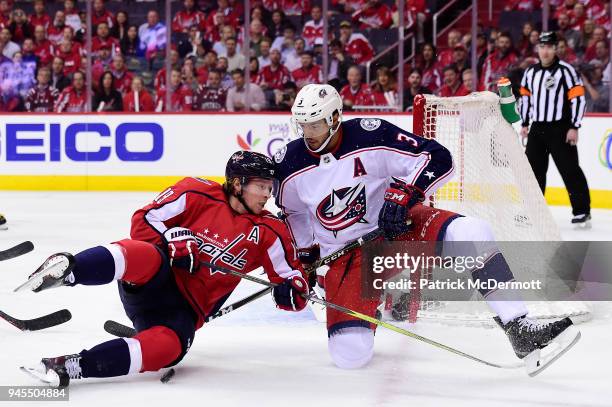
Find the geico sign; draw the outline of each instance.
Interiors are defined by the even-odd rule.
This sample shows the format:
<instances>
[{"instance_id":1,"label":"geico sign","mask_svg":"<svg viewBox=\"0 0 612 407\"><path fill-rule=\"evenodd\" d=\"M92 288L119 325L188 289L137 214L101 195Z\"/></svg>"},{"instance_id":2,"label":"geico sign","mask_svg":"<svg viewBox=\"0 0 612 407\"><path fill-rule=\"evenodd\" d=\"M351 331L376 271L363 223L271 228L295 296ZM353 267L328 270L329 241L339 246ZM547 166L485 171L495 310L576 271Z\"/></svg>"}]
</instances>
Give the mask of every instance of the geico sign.
<instances>
[{"instance_id":1,"label":"geico sign","mask_svg":"<svg viewBox=\"0 0 612 407\"><path fill-rule=\"evenodd\" d=\"M6 123L5 128L5 161L60 161L62 150L68 159L75 161L105 161L109 159L113 150L117 158L122 161L156 161L162 157L164 148L164 138L163 129L158 123L120 123L112 132L110 127L104 123L73 123L64 128L58 123ZM143 133L148 133L152 141L149 151L129 151L127 141L129 137L140 137L136 140L142 144ZM82 133L87 133L87 137L98 137L100 145L94 150L81 151L77 146L77 136Z\"/></svg>"}]
</instances>

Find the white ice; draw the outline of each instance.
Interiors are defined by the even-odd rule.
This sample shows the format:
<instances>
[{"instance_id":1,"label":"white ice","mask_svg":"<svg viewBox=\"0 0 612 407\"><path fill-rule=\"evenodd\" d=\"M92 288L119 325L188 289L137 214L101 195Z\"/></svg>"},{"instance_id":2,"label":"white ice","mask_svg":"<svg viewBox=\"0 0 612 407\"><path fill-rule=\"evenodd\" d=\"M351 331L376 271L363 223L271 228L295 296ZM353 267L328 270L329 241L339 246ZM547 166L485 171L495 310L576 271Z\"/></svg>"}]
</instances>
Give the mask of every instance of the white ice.
<instances>
[{"instance_id":1,"label":"white ice","mask_svg":"<svg viewBox=\"0 0 612 407\"><path fill-rule=\"evenodd\" d=\"M530 378L521 370L503 370L482 366L390 331L379 329L376 336L376 352L373 362L363 370L343 371L333 367L327 353L327 337L324 325L316 322L309 310L295 314L275 310L269 297L265 297L206 326L197 333L195 342L188 355L176 369L176 375L168 385L160 383L161 372L111 379L78 381L70 388L70 405L95 407L112 405L183 406L341 406L612 406L612 308L609 304L597 303L592 321L579 325L584 337L574 348L537 378ZM148 193L108 193L0 192L0 210L8 217L10 228L0 232L0 250L31 239L37 247L33 253L0 263L0 309L21 318L30 318L63 308L71 309L74 317L70 322L44 331L22 333L0 319L0 385L31 385L35 383L17 369L21 365L34 363L42 357L73 353L112 338L101 329L106 319L129 322L122 310L115 286L63 288L42 293L13 294L12 290L50 254L60 251L75 251L128 236L131 213L154 197ZM502 330L418 323L406 326L416 332L492 361L509 363L517 361ZM575 232L569 224L570 210L564 207L552 207L566 240L610 240L612 229L612 211L593 210L593 229ZM229 302L260 288L244 281Z\"/></svg>"}]
</instances>

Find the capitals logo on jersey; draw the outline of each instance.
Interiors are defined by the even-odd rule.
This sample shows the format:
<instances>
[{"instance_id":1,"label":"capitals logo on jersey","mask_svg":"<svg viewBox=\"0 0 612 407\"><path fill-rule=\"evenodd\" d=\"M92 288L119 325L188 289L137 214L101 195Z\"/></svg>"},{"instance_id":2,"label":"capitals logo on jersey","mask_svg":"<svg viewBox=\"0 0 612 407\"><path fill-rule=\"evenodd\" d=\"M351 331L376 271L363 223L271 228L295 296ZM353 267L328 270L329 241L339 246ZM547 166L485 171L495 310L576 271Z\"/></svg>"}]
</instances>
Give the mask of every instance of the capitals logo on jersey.
<instances>
[{"instance_id":1,"label":"capitals logo on jersey","mask_svg":"<svg viewBox=\"0 0 612 407\"><path fill-rule=\"evenodd\" d=\"M317 207L316 214L317 218L322 226L328 230L332 231L336 237L339 231L345 229L358 222L367 223L364 217L366 213L366 192L364 183L360 183L353 187L347 187L336 190L332 190L332 193L324 198Z\"/></svg>"}]
</instances>

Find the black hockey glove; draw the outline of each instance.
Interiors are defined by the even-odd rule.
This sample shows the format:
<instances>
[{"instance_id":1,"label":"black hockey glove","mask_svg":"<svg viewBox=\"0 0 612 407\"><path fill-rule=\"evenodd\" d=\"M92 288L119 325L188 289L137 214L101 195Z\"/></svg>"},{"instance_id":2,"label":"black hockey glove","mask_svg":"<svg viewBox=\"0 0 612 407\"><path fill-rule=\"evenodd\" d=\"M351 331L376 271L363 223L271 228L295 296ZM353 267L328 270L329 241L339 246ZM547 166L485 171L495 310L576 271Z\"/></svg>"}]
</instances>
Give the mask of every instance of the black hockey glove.
<instances>
[{"instance_id":1,"label":"black hockey glove","mask_svg":"<svg viewBox=\"0 0 612 407\"><path fill-rule=\"evenodd\" d=\"M424 200L424 196L422 192L415 187L402 182L393 182L385 192L383 206L379 214L378 226L386 240L392 240L403 234L408 233L411 229L411 221L409 217L409 209L413 207L416 203Z\"/></svg>"},{"instance_id":2,"label":"black hockey glove","mask_svg":"<svg viewBox=\"0 0 612 407\"><path fill-rule=\"evenodd\" d=\"M319 259L320 255L320 249L318 245L314 245L307 248L302 248L297 250L297 255L299 260L304 268L311 266ZM314 287L317 281L317 277L315 272L308 273L308 282L310 287Z\"/></svg>"}]
</instances>

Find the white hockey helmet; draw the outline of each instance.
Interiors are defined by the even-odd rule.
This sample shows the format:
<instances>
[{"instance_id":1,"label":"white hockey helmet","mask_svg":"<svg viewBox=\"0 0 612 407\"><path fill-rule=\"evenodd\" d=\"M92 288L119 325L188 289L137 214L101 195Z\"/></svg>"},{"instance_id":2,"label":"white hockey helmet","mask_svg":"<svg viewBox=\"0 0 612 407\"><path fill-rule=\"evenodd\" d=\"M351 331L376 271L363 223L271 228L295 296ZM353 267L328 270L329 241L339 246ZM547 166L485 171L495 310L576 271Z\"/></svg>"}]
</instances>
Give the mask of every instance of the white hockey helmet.
<instances>
[{"instance_id":1,"label":"white hockey helmet","mask_svg":"<svg viewBox=\"0 0 612 407\"><path fill-rule=\"evenodd\" d=\"M325 84L308 84L300 90L291 109L292 115L291 121L295 131L301 137L303 137L303 131L300 125L318 122L323 119L330 128L328 137L317 150L312 150L306 143L306 147L310 150L317 153L323 150L327 145L340 126L342 119L342 111L343 105L341 97L333 86ZM335 127L333 117L336 112L339 114L338 121Z\"/></svg>"}]
</instances>

